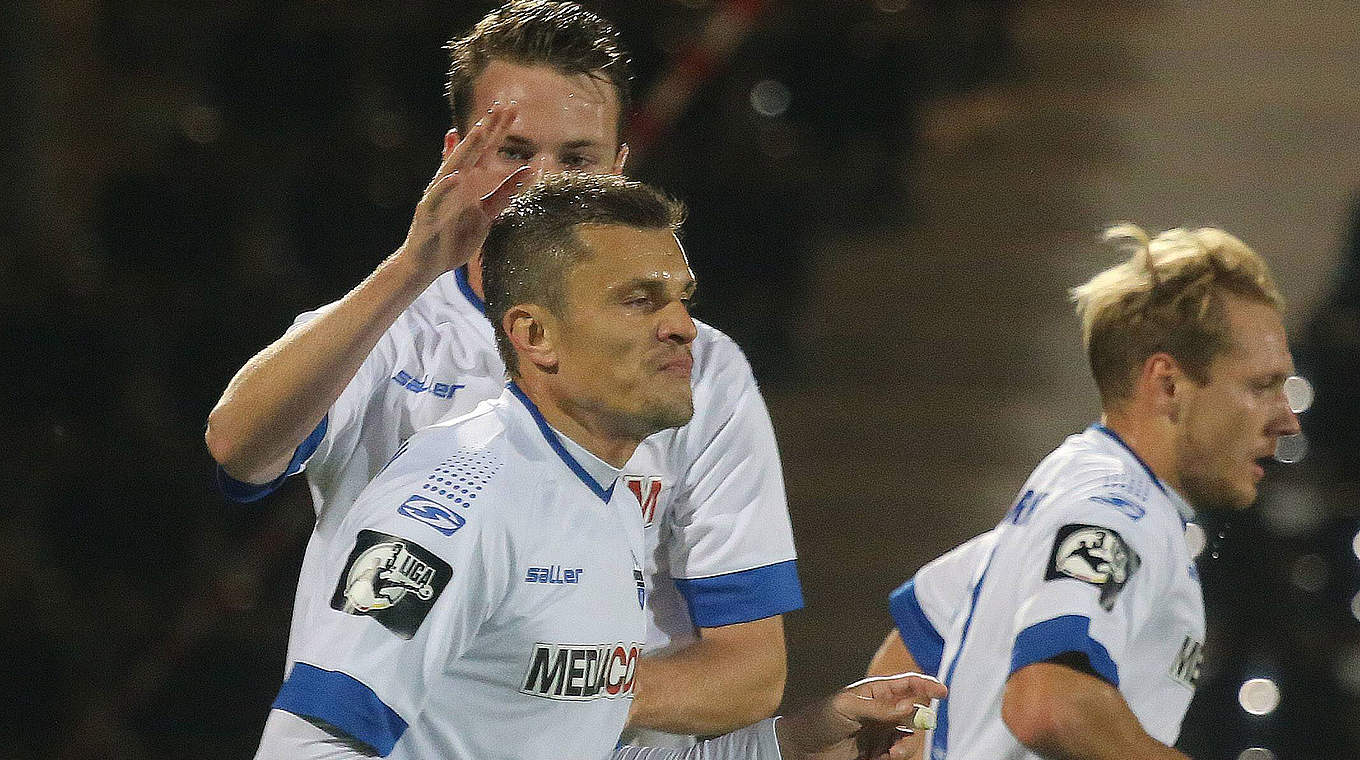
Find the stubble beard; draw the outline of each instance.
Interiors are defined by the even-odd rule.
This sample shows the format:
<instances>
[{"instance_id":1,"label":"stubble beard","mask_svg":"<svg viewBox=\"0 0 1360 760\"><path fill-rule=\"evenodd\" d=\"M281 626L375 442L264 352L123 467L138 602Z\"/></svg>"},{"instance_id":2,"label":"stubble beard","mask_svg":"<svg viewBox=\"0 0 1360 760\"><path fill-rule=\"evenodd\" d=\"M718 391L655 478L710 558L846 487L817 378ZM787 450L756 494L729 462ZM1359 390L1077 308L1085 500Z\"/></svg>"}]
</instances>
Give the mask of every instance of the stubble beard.
<instances>
[{"instance_id":1,"label":"stubble beard","mask_svg":"<svg viewBox=\"0 0 1360 760\"><path fill-rule=\"evenodd\" d=\"M692 396L686 395L685 399L672 401L658 399L648 404L636 418L640 438L645 438L653 434L664 430L681 427L692 419L694 411Z\"/></svg>"},{"instance_id":2,"label":"stubble beard","mask_svg":"<svg viewBox=\"0 0 1360 760\"><path fill-rule=\"evenodd\" d=\"M1250 493L1244 493L1227 477L1218 473L1212 462L1213 456L1183 450L1178 458L1181 485L1187 500L1197 511L1239 511L1249 508L1256 500L1256 491L1253 487Z\"/></svg>"}]
</instances>

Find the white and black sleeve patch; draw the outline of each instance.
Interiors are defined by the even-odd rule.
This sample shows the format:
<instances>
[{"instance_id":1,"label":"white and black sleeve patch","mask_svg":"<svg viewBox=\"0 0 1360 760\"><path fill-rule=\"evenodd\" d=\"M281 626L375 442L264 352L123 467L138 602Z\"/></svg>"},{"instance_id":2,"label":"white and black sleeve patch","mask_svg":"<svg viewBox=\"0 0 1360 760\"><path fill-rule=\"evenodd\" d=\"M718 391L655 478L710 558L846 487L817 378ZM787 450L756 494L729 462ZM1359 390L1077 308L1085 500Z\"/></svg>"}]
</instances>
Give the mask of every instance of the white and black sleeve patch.
<instances>
[{"instance_id":1,"label":"white and black sleeve patch","mask_svg":"<svg viewBox=\"0 0 1360 760\"><path fill-rule=\"evenodd\" d=\"M411 640L451 576L451 567L435 555L410 540L371 530L361 530L332 597L331 608L350 614L372 617L401 638Z\"/></svg>"},{"instance_id":2,"label":"white and black sleeve patch","mask_svg":"<svg viewBox=\"0 0 1360 760\"><path fill-rule=\"evenodd\" d=\"M1058 530L1050 560L1045 575L1045 580L1072 578L1100 587L1100 606L1107 611L1111 611L1118 595L1140 565L1140 559L1116 531L1104 527L1082 524L1068 524Z\"/></svg>"}]
</instances>

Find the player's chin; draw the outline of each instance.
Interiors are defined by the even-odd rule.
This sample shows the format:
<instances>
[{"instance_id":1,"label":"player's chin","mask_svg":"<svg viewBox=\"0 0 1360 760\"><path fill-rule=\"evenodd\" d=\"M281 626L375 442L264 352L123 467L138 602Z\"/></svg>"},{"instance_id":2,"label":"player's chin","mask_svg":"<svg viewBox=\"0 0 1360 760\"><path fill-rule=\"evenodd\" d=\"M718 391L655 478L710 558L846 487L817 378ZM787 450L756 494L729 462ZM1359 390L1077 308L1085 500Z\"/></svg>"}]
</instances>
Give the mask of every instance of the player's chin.
<instances>
[{"instance_id":1,"label":"player's chin","mask_svg":"<svg viewBox=\"0 0 1360 760\"><path fill-rule=\"evenodd\" d=\"M1254 474L1248 477L1240 479L1226 490L1225 499L1229 508L1235 510L1244 510L1251 507L1255 502L1258 495L1257 478Z\"/></svg>"},{"instance_id":2,"label":"player's chin","mask_svg":"<svg viewBox=\"0 0 1360 760\"><path fill-rule=\"evenodd\" d=\"M686 382L684 389L679 389L663 398L655 399L652 405L652 416L655 426L659 429L675 428L687 424L693 416L694 410L692 395Z\"/></svg>"}]
</instances>

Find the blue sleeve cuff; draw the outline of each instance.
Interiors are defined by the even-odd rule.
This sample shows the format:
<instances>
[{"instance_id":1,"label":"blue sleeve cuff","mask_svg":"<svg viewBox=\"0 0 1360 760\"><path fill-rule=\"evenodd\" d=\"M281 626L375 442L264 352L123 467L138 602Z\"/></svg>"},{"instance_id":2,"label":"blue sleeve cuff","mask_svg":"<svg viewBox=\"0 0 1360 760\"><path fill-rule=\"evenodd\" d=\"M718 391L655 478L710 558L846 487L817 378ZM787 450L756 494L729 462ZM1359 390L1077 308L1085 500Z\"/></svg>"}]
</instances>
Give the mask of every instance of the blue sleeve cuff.
<instances>
[{"instance_id":1,"label":"blue sleeve cuff","mask_svg":"<svg viewBox=\"0 0 1360 760\"><path fill-rule=\"evenodd\" d=\"M387 756L408 727L407 723L381 700L368 686L342 672L326 670L300 662L295 664L272 706L303 717L323 721L371 747L382 756Z\"/></svg>"},{"instance_id":2,"label":"blue sleeve cuff","mask_svg":"<svg viewBox=\"0 0 1360 760\"><path fill-rule=\"evenodd\" d=\"M1092 667L1101 678L1118 688L1119 680L1117 666L1104 646L1089 636L1090 619L1079 615L1065 615L1032 625L1019 633L1016 638L1012 654L1010 672L1014 672L1027 665L1047 660L1067 652L1080 652L1086 655Z\"/></svg>"},{"instance_id":3,"label":"blue sleeve cuff","mask_svg":"<svg viewBox=\"0 0 1360 760\"><path fill-rule=\"evenodd\" d=\"M709 628L763 619L802 608L804 604L795 559L747 570L699 579L675 579L674 583L687 602L692 620L696 626Z\"/></svg>"},{"instance_id":4,"label":"blue sleeve cuff","mask_svg":"<svg viewBox=\"0 0 1360 760\"><path fill-rule=\"evenodd\" d=\"M239 503L250 503L261 499L277 490L287 478L301 471L303 466L315 452L324 438L328 428L328 415L326 415L312 432L297 448L284 473L269 483L257 484L238 480L229 475L219 464L216 469L216 482L219 490L229 500Z\"/></svg>"},{"instance_id":5,"label":"blue sleeve cuff","mask_svg":"<svg viewBox=\"0 0 1360 760\"><path fill-rule=\"evenodd\" d=\"M903 584L889 595L889 608L898 630L907 649L924 673L932 675L938 674L943 654L944 640L928 619L920 605L915 593L914 578Z\"/></svg>"}]
</instances>

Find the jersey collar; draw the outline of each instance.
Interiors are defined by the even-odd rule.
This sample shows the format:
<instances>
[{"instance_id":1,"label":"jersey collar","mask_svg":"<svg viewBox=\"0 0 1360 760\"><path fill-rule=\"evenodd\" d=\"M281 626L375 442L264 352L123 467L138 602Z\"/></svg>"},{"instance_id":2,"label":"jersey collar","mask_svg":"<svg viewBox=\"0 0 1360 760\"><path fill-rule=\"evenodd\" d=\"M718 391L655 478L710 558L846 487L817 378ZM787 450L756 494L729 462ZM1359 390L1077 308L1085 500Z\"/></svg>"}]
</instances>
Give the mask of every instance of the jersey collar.
<instances>
[{"instance_id":1,"label":"jersey collar","mask_svg":"<svg viewBox=\"0 0 1360 760\"><path fill-rule=\"evenodd\" d=\"M523 405L531 416L550 447L574 474L604 502L608 503L621 470L610 465L597 457L568 437L560 434L548 424L537 407L515 382L510 382L507 386L510 391ZM601 483L608 483L607 488Z\"/></svg>"},{"instance_id":2,"label":"jersey collar","mask_svg":"<svg viewBox=\"0 0 1360 760\"><path fill-rule=\"evenodd\" d=\"M466 264L457 268L454 272L455 281L462 295L480 312L485 316L485 303L476 293L470 284L468 277L468 266Z\"/></svg>"},{"instance_id":3,"label":"jersey collar","mask_svg":"<svg viewBox=\"0 0 1360 760\"><path fill-rule=\"evenodd\" d=\"M1140 465L1153 483L1168 499L1177 510L1183 522L1192 520L1194 516L1193 508L1172 488L1168 487L1152 470L1142 458L1115 432L1101 423L1094 423L1090 428L1103 434L1113 441Z\"/></svg>"}]
</instances>

